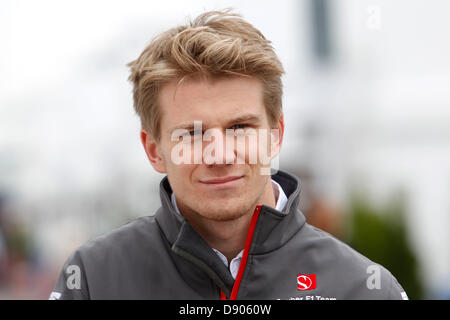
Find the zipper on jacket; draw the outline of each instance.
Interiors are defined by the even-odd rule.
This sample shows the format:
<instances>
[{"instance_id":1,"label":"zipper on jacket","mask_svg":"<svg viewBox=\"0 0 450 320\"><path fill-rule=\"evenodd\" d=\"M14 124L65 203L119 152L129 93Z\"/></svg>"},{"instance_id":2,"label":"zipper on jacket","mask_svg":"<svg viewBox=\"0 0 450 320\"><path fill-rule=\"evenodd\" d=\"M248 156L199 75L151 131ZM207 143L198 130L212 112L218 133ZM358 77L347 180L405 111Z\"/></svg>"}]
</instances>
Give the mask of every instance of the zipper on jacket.
<instances>
[{"instance_id":1,"label":"zipper on jacket","mask_svg":"<svg viewBox=\"0 0 450 320\"><path fill-rule=\"evenodd\" d=\"M229 300L236 300L238 293L241 281L247 264L248 256L252 241L254 232L261 208L261 206L256 206L250 224L246 240L243 254L237 275L230 295ZM220 292L220 300L227 300L226 296L221 289Z\"/></svg>"}]
</instances>

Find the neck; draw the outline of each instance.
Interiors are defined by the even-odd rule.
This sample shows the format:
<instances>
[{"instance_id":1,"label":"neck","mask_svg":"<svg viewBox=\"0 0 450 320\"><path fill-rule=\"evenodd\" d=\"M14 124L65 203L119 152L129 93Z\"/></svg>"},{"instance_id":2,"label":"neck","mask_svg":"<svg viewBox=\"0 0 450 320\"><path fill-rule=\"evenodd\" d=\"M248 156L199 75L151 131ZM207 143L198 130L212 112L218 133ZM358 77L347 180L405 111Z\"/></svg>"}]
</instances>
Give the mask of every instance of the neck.
<instances>
[{"instance_id":1,"label":"neck","mask_svg":"<svg viewBox=\"0 0 450 320\"><path fill-rule=\"evenodd\" d=\"M218 221L205 218L198 214L183 214L193 227L210 246L210 247L220 251L227 259L229 263L244 247L252 216L257 205L266 205L271 207L275 207L276 203L274 192L272 185L271 179L269 178L264 189L262 194L248 212L236 219L227 221Z\"/></svg>"}]
</instances>

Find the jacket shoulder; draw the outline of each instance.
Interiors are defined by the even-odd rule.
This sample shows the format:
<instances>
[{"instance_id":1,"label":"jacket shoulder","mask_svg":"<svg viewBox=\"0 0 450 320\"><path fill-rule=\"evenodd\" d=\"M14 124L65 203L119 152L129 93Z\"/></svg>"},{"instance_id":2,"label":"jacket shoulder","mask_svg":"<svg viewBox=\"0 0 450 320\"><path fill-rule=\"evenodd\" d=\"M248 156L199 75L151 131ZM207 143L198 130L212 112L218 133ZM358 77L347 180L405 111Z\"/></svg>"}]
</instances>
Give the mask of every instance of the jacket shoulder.
<instances>
[{"instance_id":1,"label":"jacket shoulder","mask_svg":"<svg viewBox=\"0 0 450 320\"><path fill-rule=\"evenodd\" d=\"M358 252L347 244L327 232L306 223L301 233L304 244L304 251L306 255L310 255L312 260L325 275L323 277L330 283L335 283L337 288L344 292L347 299L403 299L407 298L406 294L404 290L390 271L380 264L375 262Z\"/></svg>"},{"instance_id":2,"label":"jacket shoulder","mask_svg":"<svg viewBox=\"0 0 450 320\"><path fill-rule=\"evenodd\" d=\"M63 266L53 292L52 292L49 299L91 299L91 289L98 286L97 282L101 282L105 279L114 279L120 270L129 270L129 264L135 262L139 265L141 257L149 257L148 253L152 250L158 250L162 241L158 226L155 221L154 216L145 216L133 220L126 224L104 234L91 239L86 242L72 252L65 262Z\"/></svg>"},{"instance_id":3,"label":"jacket shoulder","mask_svg":"<svg viewBox=\"0 0 450 320\"><path fill-rule=\"evenodd\" d=\"M160 236L158 227L154 216L143 216L135 219L117 228L95 237L87 241L77 249L80 253L85 254L87 253L96 254L100 251L109 250L115 251L121 249L131 246L135 247L139 242L144 240L148 241L157 240Z\"/></svg>"}]
</instances>

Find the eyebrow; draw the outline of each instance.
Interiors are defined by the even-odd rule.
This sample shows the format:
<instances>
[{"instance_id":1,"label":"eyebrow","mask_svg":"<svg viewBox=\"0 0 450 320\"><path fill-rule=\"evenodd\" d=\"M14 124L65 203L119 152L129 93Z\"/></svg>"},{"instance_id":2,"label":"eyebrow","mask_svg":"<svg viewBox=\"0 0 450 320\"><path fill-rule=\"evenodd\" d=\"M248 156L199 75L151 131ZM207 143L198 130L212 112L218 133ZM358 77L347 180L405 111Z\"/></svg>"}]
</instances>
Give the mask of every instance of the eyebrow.
<instances>
[{"instance_id":1,"label":"eyebrow","mask_svg":"<svg viewBox=\"0 0 450 320\"><path fill-rule=\"evenodd\" d=\"M256 114L245 114L240 116L239 116L228 121L226 127L233 125L231 124L243 123L247 123L254 124L258 123L263 119L262 115ZM193 130L194 128L194 122L199 120L195 120L191 122L177 125L169 129L168 132L169 134L178 129ZM204 126L203 122L202 121L202 130Z\"/></svg>"}]
</instances>

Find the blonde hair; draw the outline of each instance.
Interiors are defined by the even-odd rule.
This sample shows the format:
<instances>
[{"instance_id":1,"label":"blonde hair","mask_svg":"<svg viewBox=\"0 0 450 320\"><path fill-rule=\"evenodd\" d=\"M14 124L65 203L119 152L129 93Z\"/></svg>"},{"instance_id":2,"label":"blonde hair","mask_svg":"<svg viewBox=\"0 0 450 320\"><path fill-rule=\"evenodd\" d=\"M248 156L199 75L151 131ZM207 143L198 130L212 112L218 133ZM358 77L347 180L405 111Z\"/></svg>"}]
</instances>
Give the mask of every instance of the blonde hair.
<instances>
[{"instance_id":1,"label":"blonde hair","mask_svg":"<svg viewBox=\"0 0 450 320\"><path fill-rule=\"evenodd\" d=\"M260 31L244 20L241 16L227 9L220 11L211 11L202 14L186 25L175 27L154 38L137 59L127 64L130 68L131 73L129 79L133 85L134 108L141 120L142 127L150 132L157 142L160 138L160 122L161 112L158 106L158 95L161 88L170 81L198 74L208 76L251 76L256 77L262 81L264 94L264 103L270 123L274 125L282 114L282 87L281 76L284 72L282 65L275 53L270 41L266 39Z\"/></svg>"}]
</instances>

